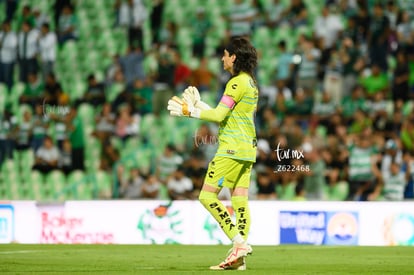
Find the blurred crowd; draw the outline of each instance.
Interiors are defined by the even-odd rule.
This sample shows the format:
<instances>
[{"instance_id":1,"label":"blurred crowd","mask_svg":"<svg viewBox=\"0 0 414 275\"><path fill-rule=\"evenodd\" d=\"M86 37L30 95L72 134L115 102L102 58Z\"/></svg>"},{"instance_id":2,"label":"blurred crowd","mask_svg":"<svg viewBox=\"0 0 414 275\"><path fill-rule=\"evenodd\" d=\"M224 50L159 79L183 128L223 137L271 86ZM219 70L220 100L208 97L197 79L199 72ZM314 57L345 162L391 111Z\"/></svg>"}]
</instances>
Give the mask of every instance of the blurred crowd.
<instances>
[{"instance_id":1,"label":"blurred crowd","mask_svg":"<svg viewBox=\"0 0 414 275\"><path fill-rule=\"evenodd\" d=\"M273 47L277 56L269 81L260 84L260 95L256 119L258 153L251 184L251 199L305 200L400 200L413 198L414 154L414 113L412 109L414 85L414 5L410 1L326 0L316 14L311 19L309 1L297 0L288 1L232 0L227 13L221 14L226 30L213 52L208 52L208 37L216 30L206 7L200 6L192 13L189 37L192 57L197 60L196 67L188 63L177 39L181 24L163 15L166 1L114 0L114 28L125 29L129 45L126 53L115 55L102 77L92 73L84 76L88 86L81 97L72 97L71 92L63 89L54 71L57 53L69 40L77 41L76 1L56 0L54 18L26 4L19 15L13 8L19 1L7 1L7 15L0 33L0 81L13 93L16 86L15 70L18 70L18 83L23 84L22 93L15 99L29 108L22 112L8 104L0 118L0 164L17 151L32 150L36 153L33 168L45 173L58 168L67 173L76 170L85 170L84 160L85 140L84 127L79 108L85 104L95 107L96 117L92 134L103 146L99 169L114 174L114 198L138 199L143 198L195 199L200 189L208 163L217 148L217 125L203 122L188 145L167 144L161 154L155 156L150 168L126 167L120 160L120 154L111 141L115 138L122 142L141 136L139 125L141 118L153 114L156 119L165 116L167 100L174 94L180 94L189 84L198 87L202 98L209 98L211 104L216 104L229 77L221 70L213 70L208 62L221 58L226 43L234 36L247 36L257 43L258 33L280 29L303 30L294 42L295 47L288 47L292 42L282 38L266 47ZM257 46L259 57L258 77L261 73L260 61L268 58L266 49ZM151 27L150 46L145 46L145 26L148 22ZM109 94L119 83L124 88L113 96ZM45 101L49 108L60 106L67 109L45 111ZM145 66L147 60L154 60L155 65ZM228 192L223 191L222 198L228 198ZM52 121L54 130L47 129Z\"/></svg>"}]
</instances>

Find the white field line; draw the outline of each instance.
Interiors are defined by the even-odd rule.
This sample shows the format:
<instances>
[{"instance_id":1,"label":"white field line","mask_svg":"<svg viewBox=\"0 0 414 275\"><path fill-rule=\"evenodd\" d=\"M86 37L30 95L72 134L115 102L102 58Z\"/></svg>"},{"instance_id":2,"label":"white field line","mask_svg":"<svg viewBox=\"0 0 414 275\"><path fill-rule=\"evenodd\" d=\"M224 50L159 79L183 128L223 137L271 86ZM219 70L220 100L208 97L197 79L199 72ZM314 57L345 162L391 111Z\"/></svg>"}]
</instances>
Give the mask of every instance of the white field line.
<instances>
[{"instance_id":1,"label":"white field line","mask_svg":"<svg viewBox=\"0 0 414 275\"><path fill-rule=\"evenodd\" d=\"M41 250L15 250L11 251L0 251L0 254L19 254L30 253L34 253L41 252Z\"/></svg>"}]
</instances>

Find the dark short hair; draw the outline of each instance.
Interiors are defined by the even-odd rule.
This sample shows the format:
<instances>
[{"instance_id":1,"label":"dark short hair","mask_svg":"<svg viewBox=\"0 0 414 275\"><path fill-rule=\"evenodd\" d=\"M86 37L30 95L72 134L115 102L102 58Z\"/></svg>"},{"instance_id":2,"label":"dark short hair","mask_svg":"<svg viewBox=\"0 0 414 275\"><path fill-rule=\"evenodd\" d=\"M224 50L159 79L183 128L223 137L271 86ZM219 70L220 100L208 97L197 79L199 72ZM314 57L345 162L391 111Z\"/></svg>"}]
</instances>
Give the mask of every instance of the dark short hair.
<instances>
[{"instance_id":1,"label":"dark short hair","mask_svg":"<svg viewBox=\"0 0 414 275\"><path fill-rule=\"evenodd\" d=\"M166 145L166 149L167 148L172 151L176 151L176 148L174 144L170 143Z\"/></svg>"},{"instance_id":2,"label":"dark short hair","mask_svg":"<svg viewBox=\"0 0 414 275\"><path fill-rule=\"evenodd\" d=\"M50 29L50 27L49 23L46 22L42 24L42 27L49 29Z\"/></svg>"},{"instance_id":3,"label":"dark short hair","mask_svg":"<svg viewBox=\"0 0 414 275\"><path fill-rule=\"evenodd\" d=\"M24 20L22 24L23 26L25 24L31 27L32 27L32 23L28 20Z\"/></svg>"},{"instance_id":4,"label":"dark short hair","mask_svg":"<svg viewBox=\"0 0 414 275\"><path fill-rule=\"evenodd\" d=\"M374 3L373 7L375 8L379 8L383 9L384 7L382 3L378 1Z\"/></svg>"},{"instance_id":5,"label":"dark short hair","mask_svg":"<svg viewBox=\"0 0 414 275\"><path fill-rule=\"evenodd\" d=\"M184 174L185 170L185 169L183 165L179 165L176 169L177 172L183 172Z\"/></svg>"},{"instance_id":6,"label":"dark short hair","mask_svg":"<svg viewBox=\"0 0 414 275\"><path fill-rule=\"evenodd\" d=\"M94 74L89 74L87 78L88 81L92 81L91 80L95 79L95 78Z\"/></svg>"}]
</instances>

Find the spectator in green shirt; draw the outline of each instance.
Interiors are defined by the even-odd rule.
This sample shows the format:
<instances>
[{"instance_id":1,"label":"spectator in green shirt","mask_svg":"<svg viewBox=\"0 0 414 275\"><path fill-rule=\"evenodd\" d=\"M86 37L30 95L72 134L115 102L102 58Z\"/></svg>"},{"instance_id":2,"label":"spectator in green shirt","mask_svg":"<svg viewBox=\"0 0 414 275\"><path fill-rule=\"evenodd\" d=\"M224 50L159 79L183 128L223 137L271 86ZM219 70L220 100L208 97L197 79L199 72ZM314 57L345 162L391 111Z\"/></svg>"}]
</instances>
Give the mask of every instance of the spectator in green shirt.
<instances>
[{"instance_id":1,"label":"spectator in green shirt","mask_svg":"<svg viewBox=\"0 0 414 275\"><path fill-rule=\"evenodd\" d=\"M207 35L211 28L211 23L209 19L206 15L204 8L198 8L196 16L192 24L193 34L193 51L194 55L198 57L202 57L204 55L206 39Z\"/></svg>"},{"instance_id":2,"label":"spectator in green shirt","mask_svg":"<svg viewBox=\"0 0 414 275\"><path fill-rule=\"evenodd\" d=\"M147 114L152 112L152 95L153 91L150 85L147 84L148 80L144 79L146 80L137 79L134 83L133 98L135 103L138 103L134 105L136 106L139 113L143 115Z\"/></svg>"},{"instance_id":3,"label":"spectator in green shirt","mask_svg":"<svg viewBox=\"0 0 414 275\"><path fill-rule=\"evenodd\" d=\"M369 128L372 126L372 121L369 117L367 113L360 109L357 109L355 113L353 119L348 131L351 134L360 134L362 133L364 129Z\"/></svg>"},{"instance_id":4,"label":"spectator in green shirt","mask_svg":"<svg viewBox=\"0 0 414 275\"><path fill-rule=\"evenodd\" d=\"M388 94L389 90L389 83L388 78L385 72L383 72L378 64L372 64L371 69L371 74L367 76L361 76L358 81L366 91L367 93L367 97L372 98L377 92L382 91Z\"/></svg>"},{"instance_id":5,"label":"spectator in green shirt","mask_svg":"<svg viewBox=\"0 0 414 275\"><path fill-rule=\"evenodd\" d=\"M69 138L72 145L72 159L73 169L84 170L84 147L85 143L84 136L84 126L82 120L77 112L76 106L71 106L70 112L67 117L68 129L70 131Z\"/></svg>"},{"instance_id":6,"label":"spectator in green shirt","mask_svg":"<svg viewBox=\"0 0 414 275\"><path fill-rule=\"evenodd\" d=\"M403 149L404 149L411 152L411 154L414 150L414 118L410 117L408 117L403 123L401 127L400 137L403 145Z\"/></svg>"},{"instance_id":7,"label":"spectator in green shirt","mask_svg":"<svg viewBox=\"0 0 414 275\"><path fill-rule=\"evenodd\" d=\"M30 26L33 27L35 26L35 17L32 11L32 9L30 5L25 5L24 7L23 5L22 11L17 20L17 29L20 30L22 26L23 22L29 22Z\"/></svg>"},{"instance_id":8,"label":"spectator in green shirt","mask_svg":"<svg viewBox=\"0 0 414 275\"><path fill-rule=\"evenodd\" d=\"M343 118L347 121L349 121L353 116L357 109L365 109L366 105L366 101L364 97L364 92L362 87L360 86L355 86L353 90L352 89L352 94L344 97L342 101L341 107L341 111Z\"/></svg>"},{"instance_id":9,"label":"spectator in green shirt","mask_svg":"<svg viewBox=\"0 0 414 275\"><path fill-rule=\"evenodd\" d=\"M308 91L301 89L297 89L294 99L291 106L288 107L288 113L293 115L298 119L305 119L311 114L313 106L313 98L309 95L309 91Z\"/></svg>"},{"instance_id":10,"label":"spectator in green shirt","mask_svg":"<svg viewBox=\"0 0 414 275\"><path fill-rule=\"evenodd\" d=\"M28 76L28 82L25 87L23 93L20 98L20 103L28 104L34 109L37 102L42 101L42 98L44 98L44 93L45 87L43 81L38 77L36 73L30 73Z\"/></svg>"}]
</instances>

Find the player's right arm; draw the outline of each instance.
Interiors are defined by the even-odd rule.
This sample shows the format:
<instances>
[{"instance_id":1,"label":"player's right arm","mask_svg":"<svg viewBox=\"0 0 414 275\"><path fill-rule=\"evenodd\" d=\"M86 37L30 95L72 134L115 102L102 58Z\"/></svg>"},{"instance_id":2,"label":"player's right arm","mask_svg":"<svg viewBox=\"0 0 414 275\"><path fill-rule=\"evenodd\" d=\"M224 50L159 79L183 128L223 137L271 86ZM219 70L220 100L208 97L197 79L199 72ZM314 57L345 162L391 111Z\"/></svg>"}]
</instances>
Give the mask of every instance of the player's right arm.
<instances>
[{"instance_id":1,"label":"player's right arm","mask_svg":"<svg viewBox=\"0 0 414 275\"><path fill-rule=\"evenodd\" d=\"M175 96L168 102L168 109L173 116L189 116L212 122L217 122L219 123L224 120L227 115L241 99L244 89L242 84L238 80L238 76L230 80L227 84L223 95L218 105L213 109L205 103L201 101L197 91L195 87L190 87L191 89L186 89L183 100ZM201 107L199 104L200 102L204 104ZM195 88L195 91L192 89Z\"/></svg>"},{"instance_id":2,"label":"player's right arm","mask_svg":"<svg viewBox=\"0 0 414 275\"><path fill-rule=\"evenodd\" d=\"M239 82L237 77L231 79L227 84L223 95L218 105L214 109L206 110L202 110L200 113L200 119L213 122L217 122L219 123L225 119L227 115L241 99L242 97L243 85Z\"/></svg>"},{"instance_id":3,"label":"player's right arm","mask_svg":"<svg viewBox=\"0 0 414 275\"><path fill-rule=\"evenodd\" d=\"M225 95L224 94L221 100L217 106L213 109L205 110L200 111L200 117L198 117L202 120L219 123L224 120L227 115L230 111L232 107L229 107L235 104L233 102L230 97L230 99Z\"/></svg>"}]
</instances>

